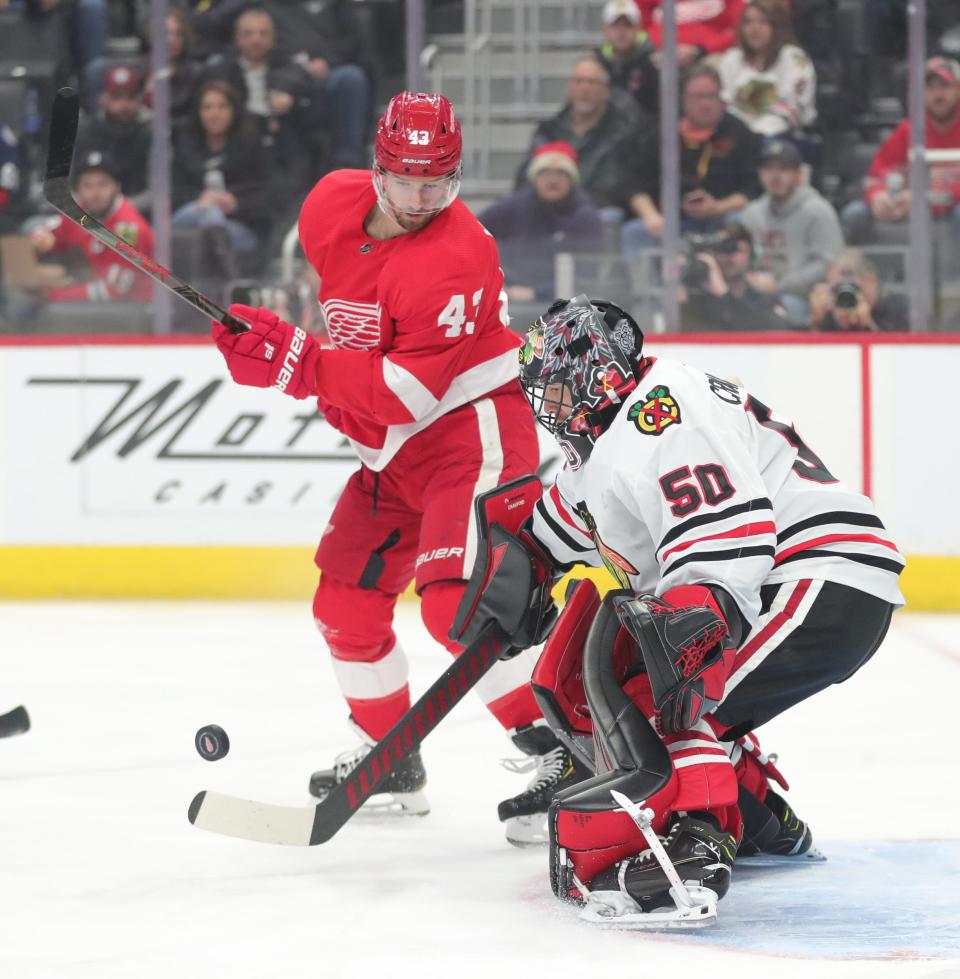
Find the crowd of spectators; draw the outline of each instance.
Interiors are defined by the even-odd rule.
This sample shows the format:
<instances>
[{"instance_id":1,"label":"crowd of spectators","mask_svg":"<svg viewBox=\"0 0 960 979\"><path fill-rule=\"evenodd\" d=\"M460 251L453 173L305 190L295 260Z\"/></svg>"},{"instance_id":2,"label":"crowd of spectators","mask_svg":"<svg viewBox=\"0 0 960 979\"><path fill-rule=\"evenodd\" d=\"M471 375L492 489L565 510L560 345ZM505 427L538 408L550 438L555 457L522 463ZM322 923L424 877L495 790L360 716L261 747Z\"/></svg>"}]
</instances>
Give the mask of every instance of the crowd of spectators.
<instances>
[{"instance_id":1,"label":"crowd of spectators","mask_svg":"<svg viewBox=\"0 0 960 979\"><path fill-rule=\"evenodd\" d=\"M354 0L201 0L170 4L165 22L169 114L170 203L174 271L225 302L231 282L262 276L308 191L322 174L336 167L367 167L374 110L375 70ZM0 58L15 59L16 27L48 23L46 63L29 67L38 77L21 80L19 94L42 114L58 85L69 82L79 89L82 109L73 179L74 196L94 215L149 256L153 250L154 190L150 181L153 106L157 86L151 70L150 4L111 4L110 0L0 0L0 9L14 28L7 52L0 36ZM55 304L119 300L143 306L144 295L153 295L149 281L129 268L138 288L101 256L105 249L87 235L73 235L42 199L41 180L46 141L45 119L16 126L0 118L0 232L5 242L0 258L7 288L0 291L0 315L27 330L35 317ZM28 242L45 267L42 275L23 275L20 241ZM128 45L119 53L107 43L119 12Z\"/></svg>"},{"instance_id":2,"label":"crowd of spectators","mask_svg":"<svg viewBox=\"0 0 960 979\"><path fill-rule=\"evenodd\" d=\"M865 139L875 138L876 151L867 175L840 187L824 165L824 146L852 132L856 80L838 61L829 37L831 4L805 0L677 0L680 95L677 157L680 189L681 274L681 325L683 329L893 330L910 327L904 283L908 242L910 126L899 101L900 118L873 124ZM599 46L574 65L561 111L536 127L512 196L479 215L510 255L513 241L524 241L523 254L592 253L597 218L620 237L617 253L628 266L659 261L663 230L659 110L661 17L659 0L607 0ZM593 204L597 216L578 228L567 221L560 236L556 225L521 209L511 216L508 242L501 218L520 199L537 200L529 181L540 152L550 149L546 159L578 161L580 191L577 214ZM960 62L935 52L926 65L926 141L928 148L960 150ZM935 160L930 163L930 207L936 225L947 224L952 237L937 257L939 274L960 285L960 161ZM889 32L879 49L893 60L878 62L885 73L903 69L905 25L901 17L900 48ZM942 5L934 0L928 42L934 52L940 32L954 26L960 42L960 13L944 19ZM505 261L508 288L525 297L533 280L528 256L523 266ZM884 23L892 23L900 0L883 0ZM865 252L847 248L885 251L881 273ZM881 295L880 280L897 279L890 294ZM825 78L823 99L818 92L818 70ZM656 285L660 269L641 280Z\"/></svg>"},{"instance_id":3,"label":"crowd of spectators","mask_svg":"<svg viewBox=\"0 0 960 979\"><path fill-rule=\"evenodd\" d=\"M903 108L905 0L866 0L865 22L882 72L901 81L897 114L874 119L860 89L864 65L848 54L833 0L677 0L680 82L677 145L681 235L681 327L690 330L887 330L908 326L902 259L908 247L910 125ZM164 24L169 88L173 269L224 300L230 282L260 280L312 184L330 168L369 166L374 102L383 45L365 29L358 0L179 0L170 6ZM510 298L536 304L554 297L557 255L568 254L587 265L606 255L642 275L655 298L662 276L660 88L662 27L660 0L607 0L602 9L602 32L573 65L562 106L534 127L511 193L476 210L499 244ZM0 8L48 27L61 41L50 82L78 84L84 105L74 191L95 213L150 254L153 195L149 179L155 82L150 70L149 4L103 0L0 0ZM19 127L0 118L0 235L27 240L46 268L19 279L40 283L15 298L14 311L35 310L46 303L142 299L115 268L59 227L39 194L38 166L46 136L29 106ZM929 0L925 138L930 149L960 150L960 64L937 44L953 30L960 51L960 15L949 0ZM940 158L930 163L930 206L941 244L935 249L939 275L960 283L960 163ZM851 147L850 136L876 145L868 171L842 184L833 146ZM120 8L126 18L120 32L137 37L137 47L119 55L108 42ZM53 89L24 83L30 106ZM890 251L901 254L899 276L891 273Z\"/></svg>"}]
</instances>

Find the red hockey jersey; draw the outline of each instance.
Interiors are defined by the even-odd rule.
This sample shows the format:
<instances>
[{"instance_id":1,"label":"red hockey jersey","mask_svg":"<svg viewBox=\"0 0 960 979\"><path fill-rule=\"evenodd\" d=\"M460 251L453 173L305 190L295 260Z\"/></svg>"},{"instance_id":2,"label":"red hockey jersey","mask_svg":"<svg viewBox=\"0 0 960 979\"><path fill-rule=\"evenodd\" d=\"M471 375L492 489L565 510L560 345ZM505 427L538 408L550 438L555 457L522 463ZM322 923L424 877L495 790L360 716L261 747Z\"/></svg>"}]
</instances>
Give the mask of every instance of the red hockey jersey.
<instances>
[{"instance_id":1,"label":"red hockey jersey","mask_svg":"<svg viewBox=\"0 0 960 979\"><path fill-rule=\"evenodd\" d=\"M904 119L879 148L870 166L866 180L865 191L866 200L870 203L875 195L885 188L888 175L895 172L903 175L905 181L909 182L909 168L910 124L909 119ZM960 202L960 163L936 162L929 166L929 187L933 213L941 214L950 210ZM925 121L925 141L927 149L960 149L960 111L946 128L938 128L928 112Z\"/></svg>"},{"instance_id":2,"label":"red hockey jersey","mask_svg":"<svg viewBox=\"0 0 960 979\"><path fill-rule=\"evenodd\" d=\"M67 251L73 248L82 248L91 270L91 280L50 289L47 296L50 301L82 301L101 302L112 300L141 303L151 303L153 299L153 287L150 279L134 268L131 264L69 219L58 217L50 227L55 238L54 253ZM118 195L109 213L100 223L148 257L153 257L154 237L151 227L135 207L123 195Z\"/></svg>"},{"instance_id":3,"label":"red hockey jersey","mask_svg":"<svg viewBox=\"0 0 960 979\"><path fill-rule=\"evenodd\" d=\"M306 255L321 279L319 296L332 346L322 349L317 370L318 403L328 420L351 440L362 462L375 471L383 469L406 440L446 413L517 380L519 338L508 329L507 303L495 241L461 201L455 201L421 230L384 241L373 240L364 232L364 219L376 202L370 171L340 170L323 177L306 199L300 215L300 238Z\"/></svg>"}]
</instances>

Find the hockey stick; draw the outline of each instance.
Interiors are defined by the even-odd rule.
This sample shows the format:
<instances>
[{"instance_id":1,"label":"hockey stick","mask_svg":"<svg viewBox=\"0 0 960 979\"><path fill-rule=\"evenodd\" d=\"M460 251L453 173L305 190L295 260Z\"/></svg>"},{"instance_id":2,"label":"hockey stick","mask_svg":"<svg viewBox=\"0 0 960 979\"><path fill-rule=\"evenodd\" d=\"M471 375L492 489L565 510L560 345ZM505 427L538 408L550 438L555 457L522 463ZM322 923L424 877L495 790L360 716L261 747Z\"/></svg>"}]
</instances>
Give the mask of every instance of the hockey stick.
<instances>
[{"instance_id":1,"label":"hockey stick","mask_svg":"<svg viewBox=\"0 0 960 979\"><path fill-rule=\"evenodd\" d=\"M199 828L220 834L254 841L295 846L313 846L324 843L333 837L385 780L394 764L418 747L447 714L497 661L507 649L507 640L493 622L480 635L450 666L347 776L323 801L314 806L299 807L271 805L213 792L202 791L192 800L188 812L189 821Z\"/></svg>"},{"instance_id":2,"label":"hockey stick","mask_svg":"<svg viewBox=\"0 0 960 979\"><path fill-rule=\"evenodd\" d=\"M21 705L0 716L0 738L3 738L25 733L30 729L30 721L29 716L25 707Z\"/></svg>"},{"instance_id":3,"label":"hockey stick","mask_svg":"<svg viewBox=\"0 0 960 979\"><path fill-rule=\"evenodd\" d=\"M44 195L47 201L63 214L144 273L179 296L196 310L222 323L231 333L245 333L251 328L248 323L235 317L115 234L81 208L73 198L70 183L70 172L78 133L79 115L79 98L77 92L67 86L57 91L52 108L47 160L44 181Z\"/></svg>"}]
</instances>

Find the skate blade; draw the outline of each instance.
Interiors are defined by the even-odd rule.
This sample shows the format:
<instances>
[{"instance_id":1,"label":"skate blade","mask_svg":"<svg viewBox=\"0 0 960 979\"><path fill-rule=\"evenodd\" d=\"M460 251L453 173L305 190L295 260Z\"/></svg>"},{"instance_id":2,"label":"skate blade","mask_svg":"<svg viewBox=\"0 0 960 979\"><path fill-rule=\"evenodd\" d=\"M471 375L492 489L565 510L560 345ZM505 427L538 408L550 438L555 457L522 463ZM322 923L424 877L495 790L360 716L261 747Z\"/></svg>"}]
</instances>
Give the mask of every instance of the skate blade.
<instances>
[{"instance_id":1,"label":"skate blade","mask_svg":"<svg viewBox=\"0 0 960 979\"><path fill-rule=\"evenodd\" d=\"M803 854L790 855L757 853L753 855L737 856L737 863L749 867L783 867L793 865L805 865L809 863L827 862L828 857L817 848L813 846Z\"/></svg>"},{"instance_id":2,"label":"skate blade","mask_svg":"<svg viewBox=\"0 0 960 979\"><path fill-rule=\"evenodd\" d=\"M694 903L692 907L661 908L646 912L640 911L634 901L619 891L591 891L579 915L580 920L593 924L625 930L685 929L704 927L715 923L717 919L717 898L715 893L707 888L688 886L687 890Z\"/></svg>"},{"instance_id":3,"label":"skate blade","mask_svg":"<svg viewBox=\"0 0 960 979\"><path fill-rule=\"evenodd\" d=\"M429 801L422 790L408 793L383 793L373 796L364 803L354 818L359 820L374 819L385 816L423 816L428 815L431 809ZM323 802L328 793L321 796L311 794L311 801L317 804Z\"/></svg>"},{"instance_id":4,"label":"skate blade","mask_svg":"<svg viewBox=\"0 0 960 979\"><path fill-rule=\"evenodd\" d=\"M515 847L522 848L543 846L549 843L546 813L529 816L515 816L505 821L505 835L508 842Z\"/></svg>"}]
</instances>

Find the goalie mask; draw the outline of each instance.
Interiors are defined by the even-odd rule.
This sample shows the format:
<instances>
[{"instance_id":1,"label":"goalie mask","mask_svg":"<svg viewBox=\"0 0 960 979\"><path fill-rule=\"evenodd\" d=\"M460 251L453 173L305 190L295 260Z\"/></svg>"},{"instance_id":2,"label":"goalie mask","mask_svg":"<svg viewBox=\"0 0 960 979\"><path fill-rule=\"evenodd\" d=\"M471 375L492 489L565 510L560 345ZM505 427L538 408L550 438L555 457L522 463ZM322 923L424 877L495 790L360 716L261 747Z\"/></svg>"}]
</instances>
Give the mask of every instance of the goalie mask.
<instances>
[{"instance_id":1,"label":"goalie mask","mask_svg":"<svg viewBox=\"0 0 960 979\"><path fill-rule=\"evenodd\" d=\"M538 422L557 438L571 467L576 470L587 459L597 438L606 430L621 407L624 399L637 385L636 371L642 356L643 333L630 315L617 305L581 294L569 300L557 300L530 328L520 352L520 381Z\"/></svg>"}]
</instances>

